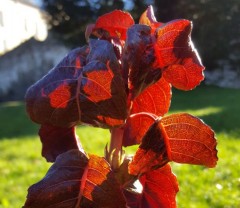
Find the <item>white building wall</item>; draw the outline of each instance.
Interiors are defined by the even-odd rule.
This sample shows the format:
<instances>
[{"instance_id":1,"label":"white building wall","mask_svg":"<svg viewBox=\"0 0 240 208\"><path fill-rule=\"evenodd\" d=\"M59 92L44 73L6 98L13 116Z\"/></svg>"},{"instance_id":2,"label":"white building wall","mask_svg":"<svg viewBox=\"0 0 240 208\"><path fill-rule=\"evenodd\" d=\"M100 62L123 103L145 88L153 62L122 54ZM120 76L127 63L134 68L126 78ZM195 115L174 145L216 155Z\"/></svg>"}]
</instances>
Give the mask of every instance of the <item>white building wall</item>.
<instances>
[{"instance_id":1,"label":"white building wall","mask_svg":"<svg viewBox=\"0 0 240 208\"><path fill-rule=\"evenodd\" d=\"M18 0L0 0L0 55L1 55L13 49L22 43L29 39L33 37L40 41L44 41L46 38L48 33L47 30L47 25L44 18L43 13L36 7L29 5Z\"/></svg>"}]
</instances>

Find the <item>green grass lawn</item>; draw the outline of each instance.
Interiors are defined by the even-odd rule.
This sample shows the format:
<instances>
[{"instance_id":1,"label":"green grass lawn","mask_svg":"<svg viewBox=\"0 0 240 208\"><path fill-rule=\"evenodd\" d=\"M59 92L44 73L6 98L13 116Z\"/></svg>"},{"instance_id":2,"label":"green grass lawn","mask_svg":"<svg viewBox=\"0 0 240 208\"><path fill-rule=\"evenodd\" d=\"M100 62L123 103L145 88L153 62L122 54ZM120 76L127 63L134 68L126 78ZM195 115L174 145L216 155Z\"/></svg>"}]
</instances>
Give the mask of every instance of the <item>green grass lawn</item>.
<instances>
[{"instance_id":1,"label":"green grass lawn","mask_svg":"<svg viewBox=\"0 0 240 208\"><path fill-rule=\"evenodd\" d=\"M209 87L201 86L190 92L185 92L174 90L170 113L183 112L188 112L201 118L215 130L218 141L218 153L219 161L216 169L209 169L199 166L183 165L172 163L173 171L177 175L180 187L180 191L177 196L178 208L239 208L240 206L240 116L240 90L225 89L214 87ZM20 102L0 103L0 176L0 208L20 208L24 203L28 187L42 178L50 166L41 155L41 145L37 135L38 126L29 121L25 113L24 104ZM103 155L103 148L109 140L109 134L108 130L86 127L79 127L77 131L85 150L99 155Z\"/></svg>"}]
</instances>

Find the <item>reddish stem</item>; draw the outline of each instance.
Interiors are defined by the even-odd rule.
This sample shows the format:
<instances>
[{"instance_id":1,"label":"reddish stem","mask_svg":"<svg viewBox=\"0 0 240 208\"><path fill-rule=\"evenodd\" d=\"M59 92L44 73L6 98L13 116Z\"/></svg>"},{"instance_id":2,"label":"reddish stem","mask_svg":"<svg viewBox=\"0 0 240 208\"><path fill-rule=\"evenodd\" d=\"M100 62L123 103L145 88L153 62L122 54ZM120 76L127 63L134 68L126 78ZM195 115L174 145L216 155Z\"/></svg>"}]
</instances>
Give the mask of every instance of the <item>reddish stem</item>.
<instances>
[{"instance_id":1,"label":"reddish stem","mask_svg":"<svg viewBox=\"0 0 240 208\"><path fill-rule=\"evenodd\" d=\"M124 129L122 128L115 128L111 129L111 138L109 152L111 152L115 149L117 150L121 150L122 148L122 144Z\"/></svg>"},{"instance_id":2,"label":"reddish stem","mask_svg":"<svg viewBox=\"0 0 240 208\"><path fill-rule=\"evenodd\" d=\"M122 152L123 154L122 147L122 142L123 138L124 128L114 128L112 129L111 130L111 137L109 150L107 156L106 160L107 159L113 169L117 169L121 164L122 160Z\"/></svg>"}]
</instances>

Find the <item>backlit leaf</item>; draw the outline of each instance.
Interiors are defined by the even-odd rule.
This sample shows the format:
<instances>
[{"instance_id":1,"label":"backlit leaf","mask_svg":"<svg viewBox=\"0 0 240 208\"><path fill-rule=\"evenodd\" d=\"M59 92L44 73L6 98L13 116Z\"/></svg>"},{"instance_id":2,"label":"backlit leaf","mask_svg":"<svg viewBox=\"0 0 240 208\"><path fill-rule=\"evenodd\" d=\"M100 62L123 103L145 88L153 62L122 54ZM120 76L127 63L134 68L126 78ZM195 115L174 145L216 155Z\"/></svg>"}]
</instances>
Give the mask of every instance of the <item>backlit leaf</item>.
<instances>
[{"instance_id":1,"label":"backlit leaf","mask_svg":"<svg viewBox=\"0 0 240 208\"><path fill-rule=\"evenodd\" d=\"M129 166L129 174L138 175L160 167L170 161L181 163L193 164L198 165L203 165L207 167L215 167L218 159L217 157L216 142L213 130L198 118L185 113L180 114L174 114L158 120L150 127L144 136L140 145Z\"/></svg>"},{"instance_id":2,"label":"backlit leaf","mask_svg":"<svg viewBox=\"0 0 240 208\"><path fill-rule=\"evenodd\" d=\"M162 116L168 112L170 106L171 98L171 87L169 83L164 80L162 77L160 80L148 87L138 96L133 100L132 104L132 108L130 112L131 116L127 119L126 124L124 129L123 146L129 146L141 143L141 140L151 125L153 124L154 120L152 117Z\"/></svg>"},{"instance_id":3,"label":"backlit leaf","mask_svg":"<svg viewBox=\"0 0 240 208\"><path fill-rule=\"evenodd\" d=\"M163 77L175 87L179 89L185 90L189 90L195 87L204 79L203 72L204 68L199 57L197 52L191 40L191 35L192 25L190 21L186 20L174 20L163 25L157 29L156 34L157 41L154 47L157 59L156 64L158 66L163 70Z\"/></svg>"},{"instance_id":4,"label":"backlit leaf","mask_svg":"<svg viewBox=\"0 0 240 208\"><path fill-rule=\"evenodd\" d=\"M127 205L132 208L169 208L173 208L177 207L176 202L176 195L179 190L176 176L172 173L170 165L168 163L162 167L156 170L150 171L140 176L139 179L140 184L138 183L135 189L124 190L124 195L126 199ZM141 190L141 193L138 193L138 190Z\"/></svg>"},{"instance_id":5,"label":"backlit leaf","mask_svg":"<svg viewBox=\"0 0 240 208\"><path fill-rule=\"evenodd\" d=\"M54 208L67 208L71 207L82 208L97 207L101 208L106 207L112 208L116 207L121 208L126 208L125 201L119 186L109 165L104 158L92 155L89 159L84 154L77 150L71 150L59 156L53 166L49 170L46 176L39 182L29 188L27 199L23 208L45 208L49 207Z\"/></svg>"},{"instance_id":6,"label":"backlit leaf","mask_svg":"<svg viewBox=\"0 0 240 208\"><path fill-rule=\"evenodd\" d=\"M126 98L125 87L123 82L119 64L114 52L112 45L108 41L100 40L95 40L90 43L90 50L84 47L73 51L67 56L53 69L49 73L36 83L29 88L26 95L27 110L32 120L40 124L57 126L69 128L80 123L85 123L97 126L109 127L122 125L127 115L126 102Z\"/></svg>"},{"instance_id":7,"label":"backlit leaf","mask_svg":"<svg viewBox=\"0 0 240 208\"><path fill-rule=\"evenodd\" d=\"M80 150L84 152L76 134L75 129L75 127L65 128L46 125L41 125L41 127L39 131L39 135L42 143L42 156L45 157L48 162L54 162L57 156L72 149L76 149Z\"/></svg>"},{"instance_id":8,"label":"backlit leaf","mask_svg":"<svg viewBox=\"0 0 240 208\"><path fill-rule=\"evenodd\" d=\"M145 112L154 114L158 116L162 116L168 112L170 106L171 100L171 88L170 83L166 82L164 78L160 78L155 84L153 84L144 90L140 95L136 97L133 101L131 112L131 114L137 114L135 113Z\"/></svg>"},{"instance_id":9,"label":"backlit leaf","mask_svg":"<svg viewBox=\"0 0 240 208\"><path fill-rule=\"evenodd\" d=\"M176 202L176 195L179 190L176 176L171 172L171 168L170 165L166 164L166 165L156 170L150 171L140 177L140 182L142 183L143 187L143 193L141 199L141 204L139 208L171 208L175 208L177 207Z\"/></svg>"},{"instance_id":10,"label":"backlit leaf","mask_svg":"<svg viewBox=\"0 0 240 208\"><path fill-rule=\"evenodd\" d=\"M168 138L170 151L171 151L171 160L176 162L183 163L191 164L202 165L209 167L215 167L218 159L217 156L217 152L216 147L217 143L215 138L214 131L207 125L203 121L198 118L186 113L178 113L180 114L175 114L162 118L161 123L165 131Z\"/></svg>"},{"instance_id":11,"label":"backlit leaf","mask_svg":"<svg viewBox=\"0 0 240 208\"><path fill-rule=\"evenodd\" d=\"M122 145L126 147L126 146L130 146L138 144L140 144L143 137L146 133L151 125L154 123L155 119L154 115L147 113L141 113L134 115L134 114L129 117L126 121L126 123L124 127L124 131Z\"/></svg>"},{"instance_id":12,"label":"backlit leaf","mask_svg":"<svg viewBox=\"0 0 240 208\"><path fill-rule=\"evenodd\" d=\"M169 160L167 147L165 143L165 138L161 130L158 125L159 121L155 121L152 125L148 130L142 139L141 143L133 158L133 159L129 165L129 170L128 168L129 173L133 175L137 175L142 174L157 168L164 166Z\"/></svg>"},{"instance_id":13,"label":"backlit leaf","mask_svg":"<svg viewBox=\"0 0 240 208\"><path fill-rule=\"evenodd\" d=\"M126 33L129 27L133 25L134 23L134 21L132 17L129 13L121 11L122 10L115 10L115 11L108 13L107 13L103 15L98 18L95 24L95 28L93 30L94 33L98 35L97 36L101 37L102 36L109 37L109 36L113 37L117 37L121 39L121 40L125 40L126 38Z\"/></svg>"}]
</instances>

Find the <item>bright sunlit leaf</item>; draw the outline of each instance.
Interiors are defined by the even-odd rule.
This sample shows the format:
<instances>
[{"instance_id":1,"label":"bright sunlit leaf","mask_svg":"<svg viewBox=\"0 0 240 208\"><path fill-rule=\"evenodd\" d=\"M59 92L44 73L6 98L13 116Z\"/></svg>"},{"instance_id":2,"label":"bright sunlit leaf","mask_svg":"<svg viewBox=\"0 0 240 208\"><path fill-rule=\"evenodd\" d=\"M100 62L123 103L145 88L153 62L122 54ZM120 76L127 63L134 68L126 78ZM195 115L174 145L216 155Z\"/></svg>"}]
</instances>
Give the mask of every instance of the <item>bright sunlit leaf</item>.
<instances>
[{"instance_id":1,"label":"bright sunlit leaf","mask_svg":"<svg viewBox=\"0 0 240 208\"><path fill-rule=\"evenodd\" d=\"M191 40L192 23L187 20L174 20L163 25L156 30L157 41L154 47L157 59L156 65L158 65L163 71L163 77L175 87L182 90L190 90L194 88L204 79L203 72L204 68Z\"/></svg>"}]
</instances>

